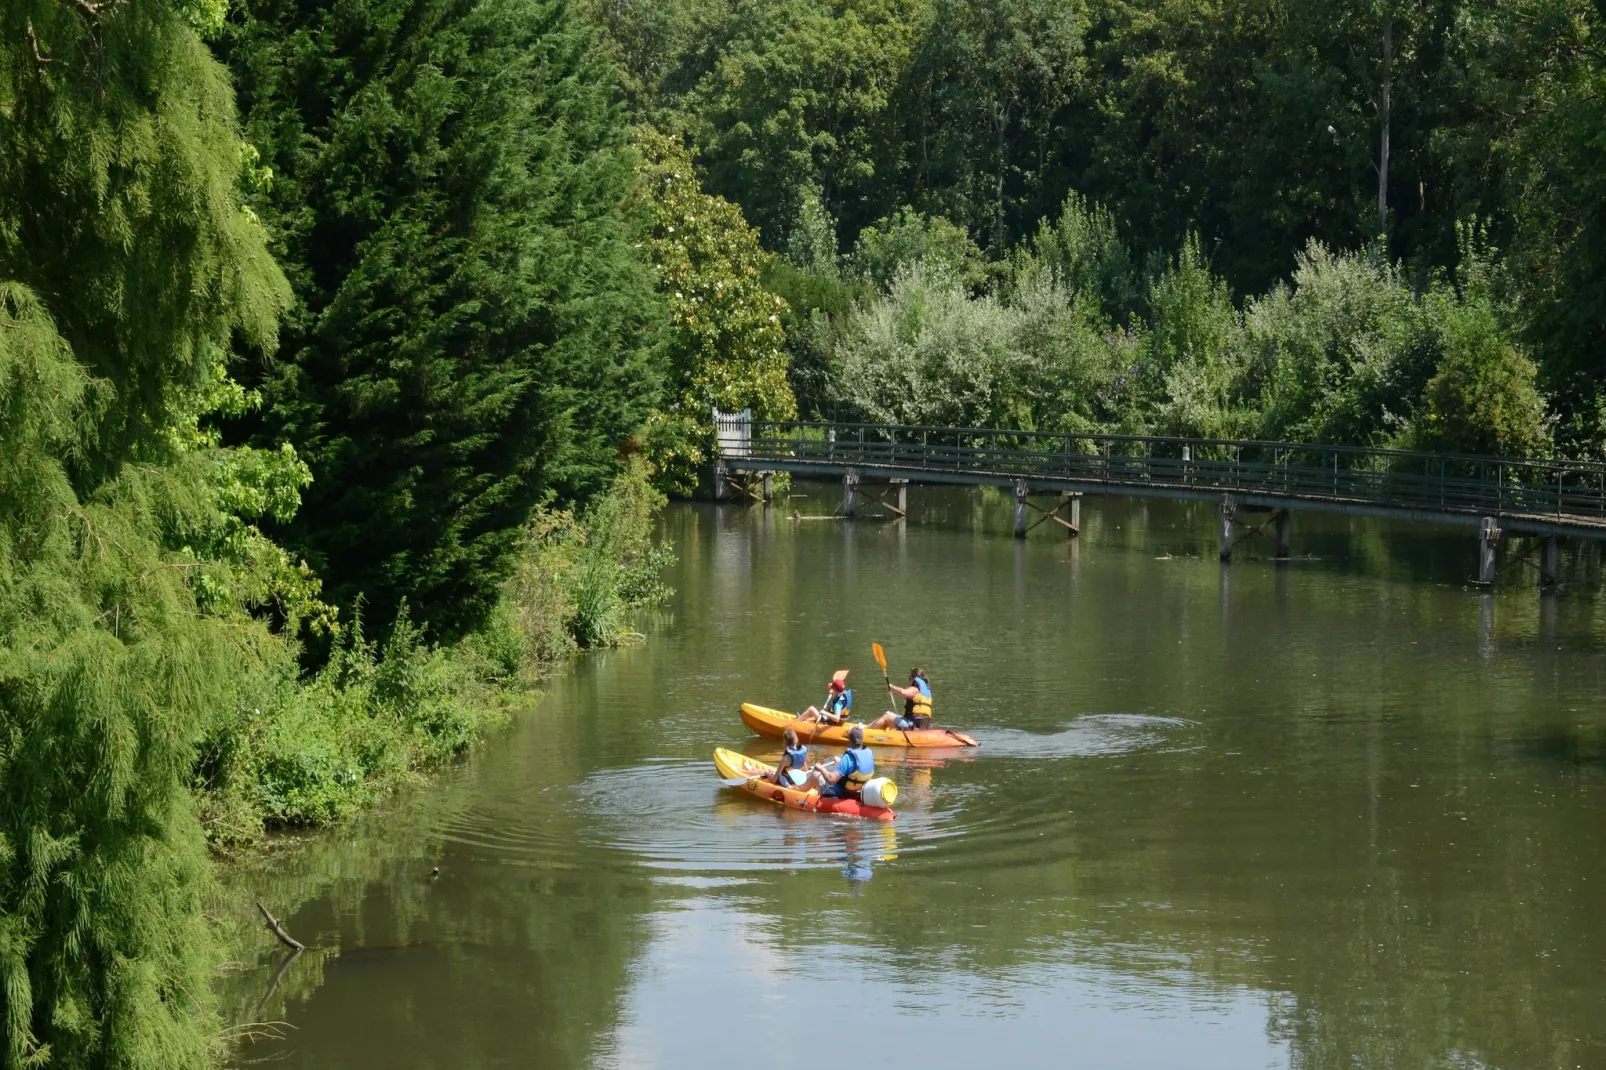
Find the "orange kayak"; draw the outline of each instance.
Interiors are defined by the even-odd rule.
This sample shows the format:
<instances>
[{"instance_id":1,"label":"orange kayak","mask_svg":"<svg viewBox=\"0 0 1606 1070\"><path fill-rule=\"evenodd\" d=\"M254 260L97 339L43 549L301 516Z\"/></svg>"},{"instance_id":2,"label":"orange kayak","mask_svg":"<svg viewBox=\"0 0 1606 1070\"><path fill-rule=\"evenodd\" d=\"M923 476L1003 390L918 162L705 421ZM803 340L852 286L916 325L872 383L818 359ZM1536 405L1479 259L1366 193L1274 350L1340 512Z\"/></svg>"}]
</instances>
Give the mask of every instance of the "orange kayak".
<instances>
[{"instance_id":1,"label":"orange kayak","mask_svg":"<svg viewBox=\"0 0 1606 1070\"><path fill-rule=\"evenodd\" d=\"M838 726L821 725L815 722L799 722L796 714L745 703L741 707L741 717L749 728L759 735L781 737L787 727L795 728L801 742L846 746L851 723ZM866 745L889 747L935 748L978 747L977 741L968 735L946 728L904 729L864 729Z\"/></svg>"},{"instance_id":2,"label":"orange kayak","mask_svg":"<svg viewBox=\"0 0 1606 1070\"><path fill-rule=\"evenodd\" d=\"M723 748L715 748L714 762L722 778L729 780L746 777L745 783L738 785L738 789L759 798L788 808L884 821L894 821L894 811L889 808L868 805L855 799L824 797L816 790L781 786L764 779L774 773L776 767Z\"/></svg>"}]
</instances>

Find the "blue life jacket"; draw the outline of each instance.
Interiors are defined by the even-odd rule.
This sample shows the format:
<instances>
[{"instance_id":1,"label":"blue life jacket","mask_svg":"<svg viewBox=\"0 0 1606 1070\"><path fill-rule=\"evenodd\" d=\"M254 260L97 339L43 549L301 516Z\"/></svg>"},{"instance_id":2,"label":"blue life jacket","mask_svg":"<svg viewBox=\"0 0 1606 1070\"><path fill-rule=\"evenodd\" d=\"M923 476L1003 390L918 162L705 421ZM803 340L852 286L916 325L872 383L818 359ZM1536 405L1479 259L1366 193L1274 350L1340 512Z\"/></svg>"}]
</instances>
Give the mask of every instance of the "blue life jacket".
<instances>
[{"instance_id":1,"label":"blue life jacket","mask_svg":"<svg viewBox=\"0 0 1606 1070\"><path fill-rule=\"evenodd\" d=\"M796 748L785 747L783 763L783 768L792 769L804 769L807 763L807 751L805 747L800 746Z\"/></svg>"},{"instance_id":2,"label":"blue life jacket","mask_svg":"<svg viewBox=\"0 0 1606 1070\"><path fill-rule=\"evenodd\" d=\"M874 776L874 761L872 752L866 747L850 748L838 764L837 771L843 774L839 783L846 790L857 792Z\"/></svg>"},{"instance_id":3,"label":"blue life jacket","mask_svg":"<svg viewBox=\"0 0 1606 1070\"><path fill-rule=\"evenodd\" d=\"M851 710L853 704L851 688L840 692L831 694L826 701L824 710L834 716L844 714Z\"/></svg>"}]
</instances>

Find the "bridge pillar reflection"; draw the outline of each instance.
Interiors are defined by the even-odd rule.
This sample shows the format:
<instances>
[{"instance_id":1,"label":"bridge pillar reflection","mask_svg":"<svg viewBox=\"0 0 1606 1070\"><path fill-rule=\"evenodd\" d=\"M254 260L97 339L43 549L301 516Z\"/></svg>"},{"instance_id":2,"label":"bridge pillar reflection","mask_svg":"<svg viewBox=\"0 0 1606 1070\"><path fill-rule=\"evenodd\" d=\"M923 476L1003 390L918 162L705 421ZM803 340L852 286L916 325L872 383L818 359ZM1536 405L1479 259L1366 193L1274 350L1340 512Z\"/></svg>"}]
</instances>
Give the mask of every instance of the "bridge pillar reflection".
<instances>
[{"instance_id":1,"label":"bridge pillar reflection","mask_svg":"<svg viewBox=\"0 0 1606 1070\"><path fill-rule=\"evenodd\" d=\"M1495 517L1482 517L1479 526L1479 564L1478 583L1483 584L1492 584L1496 577L1497 548L1501 532Z\"/></svg>"},{"instance_id":2,"label":"bridge pillar reflection","mask_svg":"<svg viewBox=\"0 0 1606 1070\"><path fill-rule=\"evenodd\" d=\"M1554 536L1548 536L1542 539L1540 551L1540 574L1539 583L1541 590L1552 591L1556 588L1559 563L1559 539Z\"/></svg>"}]
</instances>

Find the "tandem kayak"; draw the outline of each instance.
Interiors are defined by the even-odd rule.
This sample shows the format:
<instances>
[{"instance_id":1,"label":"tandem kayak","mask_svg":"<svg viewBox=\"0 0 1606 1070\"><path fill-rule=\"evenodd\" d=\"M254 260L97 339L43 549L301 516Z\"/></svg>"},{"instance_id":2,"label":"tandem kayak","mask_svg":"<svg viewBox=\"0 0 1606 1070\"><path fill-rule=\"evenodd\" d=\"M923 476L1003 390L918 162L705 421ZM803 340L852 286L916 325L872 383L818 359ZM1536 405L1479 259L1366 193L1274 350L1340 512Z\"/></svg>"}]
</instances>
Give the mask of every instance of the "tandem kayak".
<instances>
[{"instance_id":1,"label":"tandem kayak","mask_svg":"<svg viewBox=\"0 0 1606 1070\"><path fill-rule=\"evenodd\" d=\"M795 729L801 742L846 746L851 723L838 726L821 725L815 722L799 722L796 714L745 703L741 707L741 716L750 729L759 735L781 737L788 726ZM969 735L945 728L905 729L864 729L864 740L867 745L889 747L934 748L979 747L977 741Z\"/></svg>"},{"instance_id":2,"label":"tandem kayak","mask_svg":"<svg viewBox=\"0 0 1606 1070\"><path fill-rule=\"evenodd\" d=\"M894 811L889 808L868 805L855 799L823 797L814 789L807 790L777 785L765 779L774 773L776 767L723 748L715 748L714 762L722 778L729 780L747 778L736 788L756 797L792 809L888 821L895 820Z\"/></svg>"}]
</instances>

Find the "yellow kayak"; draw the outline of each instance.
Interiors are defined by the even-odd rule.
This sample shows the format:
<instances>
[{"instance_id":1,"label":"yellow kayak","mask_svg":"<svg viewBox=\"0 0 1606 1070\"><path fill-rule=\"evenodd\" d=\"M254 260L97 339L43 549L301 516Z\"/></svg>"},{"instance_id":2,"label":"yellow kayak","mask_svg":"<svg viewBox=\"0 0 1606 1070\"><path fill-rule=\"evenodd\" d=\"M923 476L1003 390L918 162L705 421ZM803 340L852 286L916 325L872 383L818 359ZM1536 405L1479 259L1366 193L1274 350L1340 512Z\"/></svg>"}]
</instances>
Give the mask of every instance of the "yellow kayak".
<instances>
[{"instance_id":1,"label":"yellow kayak","mask_svg":"<svg viewBox=\"0 0 1606 1070\"><path fill-rule=\"evenodd\" d=\"M737 786L739 790L787 808L889 821L895 818L894 812L889 808L869 805L852 798L822 797L817 790L777 785L767 779L775 773L774 766L723 748L716 748L713 755L716 768L724 780L745 778L745 782Z\"/></svg>"},{"instance_id":2,"label":"yellow kayak","mask_svg":"<svg viewBox=\"0 0 1606 1070\"><path fill-rule=\"evenodd\" d=\"M846 746L852 722L838 726L822 725L815 722L799 722L796 714L745 703L741 707L741 716L750 729L762 736L781 737L787 727L793 728L802 742ZM935 748L975 747L980 746L975 739L963 733L943 728L913 729L866 729L863 736L867 745L887 747Z\"/></svg>"}]
</instances>

